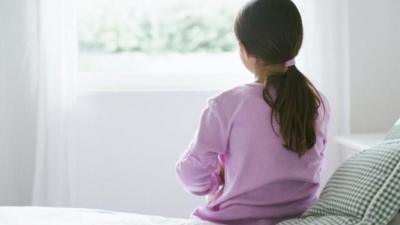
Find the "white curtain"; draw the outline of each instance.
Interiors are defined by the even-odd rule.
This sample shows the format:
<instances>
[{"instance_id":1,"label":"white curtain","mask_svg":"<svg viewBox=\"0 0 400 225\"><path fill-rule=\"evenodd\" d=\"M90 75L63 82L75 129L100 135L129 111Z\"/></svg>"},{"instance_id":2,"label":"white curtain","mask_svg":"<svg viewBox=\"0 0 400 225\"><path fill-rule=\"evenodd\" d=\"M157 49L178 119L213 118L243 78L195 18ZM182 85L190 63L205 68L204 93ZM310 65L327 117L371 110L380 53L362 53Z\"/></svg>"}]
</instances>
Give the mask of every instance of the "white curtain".
<instances>
[{"instance_id":1,"label":"white curtain","mask_svg":"<svg viewBox=\"0 0 400 225\"><path fill-rule=\"evenodd\" d=\"M350 130L349 116L350 104L349 88L350 84L349 72L348 19L348 5L347 0L329 0L323 1L301 0L294 0L303 16L304 30L304 44L298 59L299 67L327 97L329 101L331 110L331 118L329 132L329 142L326 157L327 161L323 176L323 183L325 183L329 177L340 164L343 160L337 145L334 140L334 137L340 134L348 134Z\"/></svg>"},{"instance_id":2,"label":"white curtain","mask_svg":"<svg viewBox=\"0 0 400 225\"><path fill-rule=\"evenodd\" d=\"M73 176L71 164L72 151L68 150L68 110L74 99L73 78L75 78L77 54L76 28L75 11L73 1L57 0L36 0L31 9L36 9L37 29L37 43L38 48L36 54L30 59L35 61L38 66L36 71L31 75L35 77L37 88L37 130L35 156L35 169L33 181L32 205L70 206L72 199L71 190Z\"/></svg>"},{"instance_id":3,"label":"white curtain","mask_svg":"<svg viewBox=\"0 0 400 225\"><path fill-rule=\"evenodd\" d=\"M70 187L71 183L70 163L71 156L68 150L67 124L68 116L67 107L73 102L74 93L71 85L75 74L76 46L76 30L72 2L63 0L16 0L10 1L0 0L1 47L0 58L0 128L0 157L1 161L0 198L2 204L10 204L59 205L68 206L71 202Z\"/></svg>"},{"instance_id":4,"label":"white curtain","mask_svg":"<svg viewBox=\"0 0 400 225\"><path fill-rule=\"evenodd\" d=\"M32 147L35 143L35 113L36 109L33 99L33 89L34 83L30 76L31 71L35 69L35 65L30 59L32 53L36 47L36 38L33 31L35 25L30 23L30 10L26 3L21 0L10 1L0 0L0 107L0 200L1 204L25 204L29 202L31 189L33 162L32 163L33 151Z\"/></svg>"}]
</instances>

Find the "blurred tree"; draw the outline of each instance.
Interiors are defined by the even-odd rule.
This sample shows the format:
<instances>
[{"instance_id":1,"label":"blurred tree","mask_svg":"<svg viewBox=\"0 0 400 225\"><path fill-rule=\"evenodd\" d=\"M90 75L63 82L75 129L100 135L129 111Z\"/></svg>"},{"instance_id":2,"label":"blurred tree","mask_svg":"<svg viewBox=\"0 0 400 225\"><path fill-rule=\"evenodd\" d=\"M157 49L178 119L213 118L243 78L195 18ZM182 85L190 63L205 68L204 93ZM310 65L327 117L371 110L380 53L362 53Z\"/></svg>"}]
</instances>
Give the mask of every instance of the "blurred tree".
<instances>
[{"instance_id":1,"label":"blurred tree","mask_svg":"<svg viewBox=\"0 0 400 225\"><path fill-rule=\"evenodd\" d=\"M182 53L205 52L229 52L234 50L236 43L232 29L235 10L229 5L229 1L222 1L227 4L215 4L220 1L190 1L184 0L152 1L124 0L82 0L79 19L79 43L81 51L90 52L135 52L158 53L175 52Z\"/></svg>"}]
</instances>

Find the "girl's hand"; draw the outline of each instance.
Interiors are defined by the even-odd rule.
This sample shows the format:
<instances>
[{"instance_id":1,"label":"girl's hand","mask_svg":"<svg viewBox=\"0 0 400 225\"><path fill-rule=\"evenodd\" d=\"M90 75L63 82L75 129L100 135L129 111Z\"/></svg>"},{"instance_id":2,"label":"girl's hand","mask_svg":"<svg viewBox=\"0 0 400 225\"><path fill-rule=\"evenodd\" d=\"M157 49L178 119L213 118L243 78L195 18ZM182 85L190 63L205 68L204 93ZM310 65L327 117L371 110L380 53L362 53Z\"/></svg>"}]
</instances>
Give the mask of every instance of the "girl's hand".
<instances>
[{"instance_id":1,"label":"girl's hand","mask_svg":"<svg viewBox=\"0 0 400 225\"><path fill-rule=\"evenodd\" d=\"M207 196L206 195L206 200L208 203L212 201L215 197L222 189L225 183L225 179L224 166L222 163L223 162L219 162L218 166L219 176L221 183L219 189L214 193L212 193Z\"/></svg>"},{"instance_id":2,"label":"girl's hand","mask_svg":"<svg viewBox=\"0 0 400 225\"><path fill-rule=\"evenodd\" d=\"M225 177L224 166L222 162L220 162L218 167L220 168L218 168L219 172L219 175L221 182L222 187L225 183Z\"/></svg>"}]
</instances>

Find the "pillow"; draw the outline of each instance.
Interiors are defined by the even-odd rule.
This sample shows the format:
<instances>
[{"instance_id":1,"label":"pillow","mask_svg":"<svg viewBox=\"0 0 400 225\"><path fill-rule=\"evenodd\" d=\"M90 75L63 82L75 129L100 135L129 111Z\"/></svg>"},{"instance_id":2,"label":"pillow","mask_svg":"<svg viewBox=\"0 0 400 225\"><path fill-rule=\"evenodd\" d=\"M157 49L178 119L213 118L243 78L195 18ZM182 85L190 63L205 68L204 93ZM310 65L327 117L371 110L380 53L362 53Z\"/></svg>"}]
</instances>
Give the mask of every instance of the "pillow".
<instances>
[{"instance_id":1,"label":"pillow","mask_svg":"<svg viewBox=\"0 0 400 225\"><path fill-rule=\"evenodd\" d=\"M400 209L400 139L386 140L375 146L359 153L342 164L334 173L321 193L320 198L313 206L306 210L300 218L289 220L279 223L279 225L381 225L388 224L396 216Z\"/></svg>"},{"instance_id":2,"label":"pillow","mask_svg":"<svg viewBox=\"0 0 400 225\"><path fill-rule=\"evenodd\" d=\"M385 140L398 139L400 138L400 118L394 125L388 133L386 137L385 136Z\"/></svg>"}]
</instances>

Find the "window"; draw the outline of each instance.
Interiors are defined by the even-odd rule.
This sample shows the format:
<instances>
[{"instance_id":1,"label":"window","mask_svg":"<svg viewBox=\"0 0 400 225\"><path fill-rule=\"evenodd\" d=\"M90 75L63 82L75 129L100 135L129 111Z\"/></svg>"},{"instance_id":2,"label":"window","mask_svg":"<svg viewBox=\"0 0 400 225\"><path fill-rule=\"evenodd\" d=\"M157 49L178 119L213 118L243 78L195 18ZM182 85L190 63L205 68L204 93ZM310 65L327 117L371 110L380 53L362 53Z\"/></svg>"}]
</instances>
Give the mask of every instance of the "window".
<instances>
[{"instance_id":1,"label":"window","mask_svg":"<svg viewBox=\"0 0 400 225\"><path fill-rule=\"evenodd\" d=\"M79 38L79 72L78 77L81 88L85 89L152 90L213 90L225 88L251 79L241 64L237 51L237 42L233 32L233 23L234 17L243 0L154 0L150 1L134 0L80 0L79 5L79 16L78 20Z\"/></svg>"}]
</instances>

